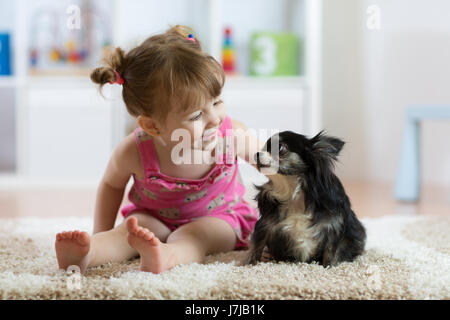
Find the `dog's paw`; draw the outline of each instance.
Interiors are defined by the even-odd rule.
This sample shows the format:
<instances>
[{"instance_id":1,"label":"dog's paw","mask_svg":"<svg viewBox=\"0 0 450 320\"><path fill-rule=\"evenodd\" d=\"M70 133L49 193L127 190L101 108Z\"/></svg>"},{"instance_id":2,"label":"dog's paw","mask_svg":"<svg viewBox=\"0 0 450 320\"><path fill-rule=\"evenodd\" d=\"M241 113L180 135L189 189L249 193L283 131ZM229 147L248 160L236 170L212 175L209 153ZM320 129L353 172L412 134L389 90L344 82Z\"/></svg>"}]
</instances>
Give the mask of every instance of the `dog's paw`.
<instances>
[{"instance_id":1,"label":"dog's paw","mask_svg":"<svg viewBox=\"0 0 450 320\"><path fill-rule=\"evenodd\" d=\"M262 254L260 259L259 261L263 262L267 262L274 261L274 259L272 255L268 252L268 248L266 247L265 247Z\"/></svg>"},{"instance_id":2,"label":"dog's paw","mask_svg":"<svg viewBox=\"0 0 450 320\"><path fill-rule=\"evenodd\" d=\"M255 256L254 254L250 253L241 261L240 260L239 266L243 266L254 265L258 262L258 260Z\"/></svg>"},{"instance_id":3,"label":"dog's paw","mask_svg":"<svg viewBox=\"0 0 450 320\"><path fill-rule=\"evenodd\" d=\"M269 253L267 252L263 252L263 253L260 259L261 262L267 262L274 261L274 260L273 256Z\"/></svg>"}]
</instances>

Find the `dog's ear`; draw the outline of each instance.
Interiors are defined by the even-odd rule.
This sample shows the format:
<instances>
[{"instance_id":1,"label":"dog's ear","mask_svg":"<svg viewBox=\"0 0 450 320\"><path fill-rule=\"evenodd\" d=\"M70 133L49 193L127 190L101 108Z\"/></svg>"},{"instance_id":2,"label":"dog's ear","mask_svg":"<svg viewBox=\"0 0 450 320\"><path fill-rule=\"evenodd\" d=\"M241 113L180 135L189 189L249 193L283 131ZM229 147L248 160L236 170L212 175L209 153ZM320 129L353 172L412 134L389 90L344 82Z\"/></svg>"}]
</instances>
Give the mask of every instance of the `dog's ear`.
<instances>
[{"instance_id":1,"label":"dog's ear","mask_svg":"<svg viewBox=\"0 0 450 320\"><path fill-rule=\"evenodd\" d=\"M322 130L315 136L311 140L313 146L313 150L319 154L325 156L329 156L336 160L337 157L344 146L345 142L335 137L325 135L324 130Z\"/></svg>"}]
</instances>

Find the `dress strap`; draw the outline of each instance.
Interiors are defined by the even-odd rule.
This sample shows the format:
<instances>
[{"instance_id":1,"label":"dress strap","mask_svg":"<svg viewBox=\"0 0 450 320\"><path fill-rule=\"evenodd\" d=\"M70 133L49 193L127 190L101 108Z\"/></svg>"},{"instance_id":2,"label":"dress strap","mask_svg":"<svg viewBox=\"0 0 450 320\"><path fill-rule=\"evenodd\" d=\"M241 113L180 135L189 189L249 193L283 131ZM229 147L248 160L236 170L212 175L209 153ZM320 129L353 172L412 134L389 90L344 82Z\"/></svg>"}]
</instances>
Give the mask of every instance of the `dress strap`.
<instances>
[{"instance_id":1,"label":"dress strap","mask_svg":"<svg viewBox=\"0 0 450 320\"><path fill-rule=\"evenodd\" d=\"M138 127L134 131L135 138L138 148L143 168L147 177L149 172L159 172L159 163L154 143L151 136L145 132L142 128Z\"/></svg>"}]
</instances>

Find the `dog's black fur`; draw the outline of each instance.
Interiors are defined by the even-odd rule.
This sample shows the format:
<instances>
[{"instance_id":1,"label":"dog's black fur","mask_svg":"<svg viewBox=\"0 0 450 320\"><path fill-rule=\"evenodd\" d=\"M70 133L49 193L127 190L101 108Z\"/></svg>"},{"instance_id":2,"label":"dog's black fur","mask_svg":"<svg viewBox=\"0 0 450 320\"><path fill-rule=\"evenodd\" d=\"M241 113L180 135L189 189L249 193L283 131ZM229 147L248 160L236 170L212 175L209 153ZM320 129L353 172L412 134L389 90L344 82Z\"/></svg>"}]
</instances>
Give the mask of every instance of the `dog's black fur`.
<instances>
[{"instance_id":1,"label":"dog's black fur","mask_svg":"<svg viewBox=\"0 0 450 320\"><path fill-rule=\"evenodd\" d=\"M262 172L278 160L279 164L275 174L268 175L269 181L261 186L254 186L260 191L255 198L258 203L260 215L251 238L250 252L245 263L255 264L260 260L265 246L275 261L297 261L310 263L315 261L324 266L333 266L345 261L352 261L364 251L366 236L365 229L352 210L350 202L340 181L334 173L334 162L345 143L339 139L325 135L323 131L310 139L303 135L289 131L285 131L271 137L266 143L264 150L269 152L258 152L255 156L258 170ZM278 145L277 138L279 142L278 152L271 152L271 146Z\"/></svg>"}]
</instances>

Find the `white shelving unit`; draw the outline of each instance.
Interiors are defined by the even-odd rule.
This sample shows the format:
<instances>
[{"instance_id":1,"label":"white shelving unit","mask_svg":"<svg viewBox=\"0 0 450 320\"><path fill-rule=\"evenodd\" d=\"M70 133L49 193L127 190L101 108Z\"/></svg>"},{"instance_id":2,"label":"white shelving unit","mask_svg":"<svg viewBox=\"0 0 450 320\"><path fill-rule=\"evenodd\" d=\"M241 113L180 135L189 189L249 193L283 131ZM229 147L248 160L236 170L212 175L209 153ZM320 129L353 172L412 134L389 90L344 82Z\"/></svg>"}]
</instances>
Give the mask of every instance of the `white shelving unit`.
<instances>
[{"instance_id":1,"label":"white shelving unit","mask_svg":"<svg viewBox=\"0 0 450 320\"><path fill-rule=\"evenodd\" d=\"M15 77L11 76L0 76L0 88L8 88L15 87L17 83L17 79Z\"/></svg>"},{"instance_id":2,"label":"white shelving unit","mask_svg":"<svg viewBox=\"0 0 450 320\"><path fill-rule=\"evenodd\" d=\"M237 62L241 72L240 76L228 76L223 93L229 115L240 120L253 129L267 129L292 130L310 135L321 130L320 88L321 60L321 0L175 0L162 2L155 0L115 0L111 2L112 9L113 45L129 49L150 35L165 31L169 25L182 24L192 27L208 52L220 61L224 27L231 25L236 35ZM39 185L96 185L104 171L110 154L117 143L125 136L128 118L120 96L120 86L105 86L104 94L108 99L102 99L88 77L71 76L65 77L37 77L28 75L28 45L29 41L28 0L15 0L14 50L15 72L14 78L0 79L0 87L14 87L16 91L16 172L0 175L0 187ZM279 31L289 31L297 33L302 40L303 53L301 59L303 74L294 77L258 78L246 76L245 56L246 46L251 32L271 26Z\"/></svg>"}]
</instances>

